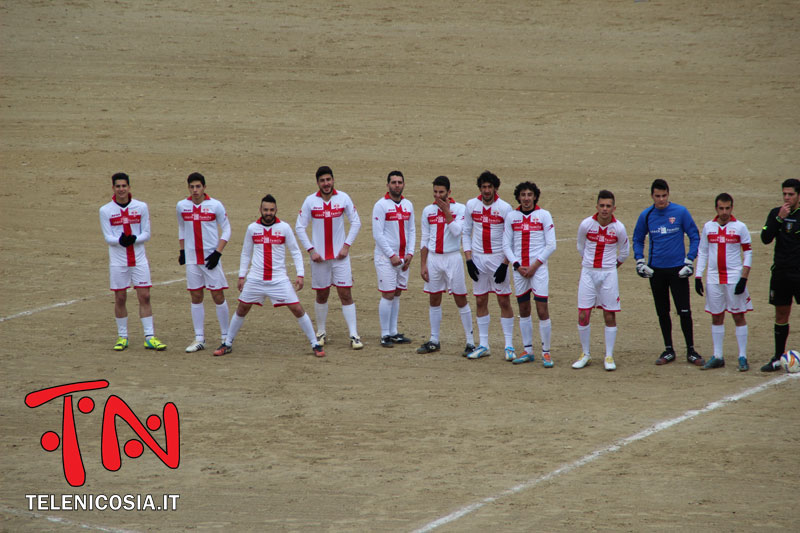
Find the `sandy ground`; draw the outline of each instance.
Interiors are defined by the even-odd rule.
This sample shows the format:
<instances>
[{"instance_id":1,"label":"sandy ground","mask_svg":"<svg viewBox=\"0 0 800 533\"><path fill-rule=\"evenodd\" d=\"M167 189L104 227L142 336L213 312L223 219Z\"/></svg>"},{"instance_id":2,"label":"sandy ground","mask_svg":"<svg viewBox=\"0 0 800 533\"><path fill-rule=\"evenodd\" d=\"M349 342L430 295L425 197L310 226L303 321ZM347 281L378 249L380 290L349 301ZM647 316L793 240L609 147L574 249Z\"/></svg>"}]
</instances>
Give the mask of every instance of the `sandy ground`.
<instances>
[{"instance_id":1,"label":"sandy ground","mask_svg":"<svg viewBox=\"0 0 800 533\"><path fill-rule=\"evenodd\" d=\"M735 215L756 232L780 198L780 181L797 176L800 121L800 2L495 2L490 4L380 2L176 2L0 2L0 147L0 334L4 393L0 402L0 528L7 531L308 531L410 531L489 497L495 500L441 527L441 531L783 531L796 522L799 382L756 371L772 352L772 309L766 302L772 248L756 242L749 286L756 308L749 316L751 372L699 371L683 362L656 368L661 339L647 284L635 275L632 262L621 269L622 298L615 374L596 364L578 373L568 367L580 350L574 322L579 260L573 241L579 220L592 214L597 190L608 187L617 194L618 216L631 232L656 176L669 180L673 201L688 206L699 226L713 216L713 198L724 190L735 196ZM492 303L492 357L474 362L460 358L464 337L454 305L445 302L441 353L419 357L413 349L428 337L427 303L415 259L409 291L402 299L399 325L415 344L390 350L380 348L369 212L385 189L385 175L401 168L418 215L430 198L430 181L439 174L450 175L458 201L476 195L475 177L487 167L502 177L501 196L513 202L513 184L531 178L543 189L541 202L554 216L560 246L550 261L554 369L507 365L497 353L502 343L496 304ZM280 216L293 224L303 198L315 190L313 172L321 163L333 166L337 186L352 196L366 223L353 248L354 292L365 350L349 351L339 302L332 298L326 359L315 360L287 310L258 309L250 314L229 358L182 352L192 338L189 304L177 259L174 203L186 194L185 176L198 169L208 177L208 192L226 204L234 233L222 261L233 285L243 233L267 191L277 196ZM114 354L113 298L107 288L107 256L96 213L111 195L109 176L120 169L131 174L133 195L149 204L154 237L149 245L156 331L170 349L158 354L142 349L135 297L129 298L131 349ZM170 471L149 450L110 473L100 463L100 408L109 394L119 395L142 419L172 400L180 410L180 468ZM61 472L60 453L45 453L38 443L42 432L60 429L61 406L24 407L25 394L47 386L107 378L110 388L90 394L100 406L92 413L75 415L88 479L83 487L70 488ZM25 494L180 494L177 512L30 512ZM696 295L693 306L698 351L711 355L710 321ZM682 421L682 414L766 384L754 394ZM609 447L664 420L668 427L619 448ZM602 352L602 321L594 316L593 352ZM728 321L725 354L735 362L733 323ZM206 336L215 343L218 329L209 303ZM308 286L299 296L313 317L313 294ZM135 436L120 422L121 442ZM675 345L684 349L675 317ZM238 291L226 292L232 308Z\"/></svg>"}]
</instances>

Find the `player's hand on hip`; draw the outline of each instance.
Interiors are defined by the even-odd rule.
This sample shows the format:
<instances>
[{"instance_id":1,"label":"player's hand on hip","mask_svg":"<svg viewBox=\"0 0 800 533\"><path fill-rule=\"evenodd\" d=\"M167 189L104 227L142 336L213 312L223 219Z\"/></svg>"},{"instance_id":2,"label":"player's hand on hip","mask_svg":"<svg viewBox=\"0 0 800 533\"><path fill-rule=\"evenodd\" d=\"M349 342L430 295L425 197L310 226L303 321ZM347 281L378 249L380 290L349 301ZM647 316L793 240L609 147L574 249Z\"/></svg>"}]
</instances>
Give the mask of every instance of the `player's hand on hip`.
<instances>
[{"instance_id":1,"label":"player's hand on hip","mask_svg":"<svg viewBox=\"0 0 800 533\"><path fill-rule=\"evenodd\" d=\"M701 278L695 278L695 290L699 296L704 296L704 290L703 283Z\"/></svg>"},{"instance_id":2,"label":"player's hand on hip","mask_svg":"<svg viewBox=\"0 0 800 533\"><path fill-rule=\"evenodd\" d=\"M684 262L684 266L680 269L678 273L679 277L683 278L687 278L691 276L694 272L693 260L686 258Z\"/></svg>"},{"instance_id":3,"label":"player's hand on hip","mask_svg":"<svg viewBox=\"0 0 800 533\"><path fill-rule=\"evenodd\" d=\"M648 266L643 258L636 260L636 271L639 276L645 278L651 278L654 272L653 269Z\"/></svg>"}]
</instances>

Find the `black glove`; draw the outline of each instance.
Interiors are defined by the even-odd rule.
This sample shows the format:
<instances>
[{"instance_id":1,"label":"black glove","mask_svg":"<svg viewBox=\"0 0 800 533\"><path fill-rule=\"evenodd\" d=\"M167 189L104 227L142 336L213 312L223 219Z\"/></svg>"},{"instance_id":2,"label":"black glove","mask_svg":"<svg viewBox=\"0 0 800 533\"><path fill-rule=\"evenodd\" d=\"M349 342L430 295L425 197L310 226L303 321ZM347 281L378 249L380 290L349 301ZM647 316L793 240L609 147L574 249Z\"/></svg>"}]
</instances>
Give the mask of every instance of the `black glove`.
<instances>
[{"instance_id":1,"label":"black glove","mask_svg":"<svg viewBox=\"0 0 800 533\"><path fill-rule=\"evenodd\" d=\"M206 266L209 270L213 270L218 264L220 258L222 254L216 250L210 254L206 259Z\"/></svg>"},{"instance_id":2,"label":"black glove","mask_svg":"<svg viewBox=\"0 0 800 533\"><path fill-rule=\"evenodd\" d=\"M473 281L477 282L479 278L479 272L473 261L470 259L466 261L467 270L470 277Z\"/></svg>"},{"instance_id":3,"label":"black glove","mask_svg":"<svg viewBox=\"0 0 800 533\"><path fill-rule=\"evenodd\" d=\"M704 294L704 290L702 280L701 278L695 278L695 291L701 296L705 295Z\"/></svg>"},{"instance_id":4,"label":"black glove","mask_svg":"<svg viewBox=\"0 0 800 533\"><path fill-rule=\"evenodd\" d=\"M121 246L126 247L131 246L136 241L137 237L136 235L128 235L124 233L120 235L119 241L118 241Z\"/></svg>"},{"instance_id":5,"label":"black glove","mask_svg":"<svg viewBox=\"0 0 800 533\"><path fill-rule=\"evenodd\" d=\"M747 278L740 278L736 285L734 292L735 296L736 295L744 294L743 293L746 287L747 282Z\"/></svg>"},{"instance_id":6,"label":"black glove","mask_svg":"<svg viewBox=\"0 0 800 533\"><path fill-rule=\"evenodd\" d=\"M496 270L494 274L494 279L496 283L502 283L506 279L508 267L508 263L501 263Z\"/></svg>"},{"instance_id":7,"label":"black glove","mask_svg":"<svg viewBox=\"0 0 800 533\"><path fill-rule=\"evenodd\" d=\"M179 260L179 265L185 265L185 251L184 249L180 249L179 251L179 255L178 262Z\"/></svg>"}]
</instances>

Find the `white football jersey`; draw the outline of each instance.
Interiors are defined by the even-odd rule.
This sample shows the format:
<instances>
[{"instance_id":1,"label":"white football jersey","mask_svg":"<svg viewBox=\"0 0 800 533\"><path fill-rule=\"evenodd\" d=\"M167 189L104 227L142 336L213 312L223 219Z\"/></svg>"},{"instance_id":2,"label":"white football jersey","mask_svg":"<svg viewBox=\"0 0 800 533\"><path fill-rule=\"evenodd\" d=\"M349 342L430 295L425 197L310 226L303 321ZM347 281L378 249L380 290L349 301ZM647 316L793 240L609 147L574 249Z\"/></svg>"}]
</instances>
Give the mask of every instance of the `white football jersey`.
<instances>
[{"instance_id":1,"label":"white football jersey","mask_svg":"<svg viewBox=\"0 0 800 533\"><path fill-rule=\"evenodd\" d=\"M751 267L752 261L752 243L750 234L745 224L733 217L723 227L719 224L716 216L712 221L707 222L703 228L700 241L697 260L696 277L701 279L704 271L708 266L707 283L726 284L738 282L743 266Z\"/></svg>"},{"instance_id":2,"label":"white football jersey","mask_svg":"<svg viewBox=\"0 0 800 533\"><path fill-rule=\"evenodd\" d=\"M465 206L450 198L450 211L453 218L450 224L446 223L444 214L435 203L428 205L423 209L421 223L421 248L426 248L432 253L440 254L460 251L464 221Z\"/></svg>"},{"instance_id":3,"label":"white football jersey","mask_svg":"<svg viewBox=\"0 0 800 533\"><path fill-rule=\"evenodd\" d=\"M204 200L198 205L194 204L190 197L180 200L176 206L179 239L184 241L185 256L186 264L204 264L206 257L216 250L220 240L230 241L231 227L226 214L224 206L217 200L205 195Z\"/></svg>"},{"instance_id":4,"label":"white football jersey","mask_svg":"<svg viewBox=\"0 0 800 533\"><path fill-rule=\"evenodd\" d=\"M613 216L608 225L602 227L597 220L597 214L583 220L579 226L577 238L577 249L582 255L582 266L588 268L601 269L616 268L617 263L621 264L626 260L629 254L629 240L624 225Z\"/></svg>"},{"instance_id":5,"label":"white football jersey","mask_svg":"<svg viewBox=\"0 0 800 533\"><path fill-rule=\"evenodd\" d=\"M469 200L466 205L465 220L465 226L463 236L463 243L464 251L490 255L503 253L503 241L505 218L514 209L496 194L491 205L487 206L483 203L481 196Z\"/></svg>"},{"instance_id":6,"label":"white football jersey","mask_svg":"<svg viewBox=\"0 0 800 533\"><path fill-rule=\"evenodd\" d=\"M352 245L361 227L360 219L351 199L346 193L333 189L332 195L329 202L324 201L320 192L307 196L300 210L295 227L297 238L306 251L313 249L325 260L335 259L344 244ZM348 220L350 225L349 232L345 238L344 221L345 216ZM309 239L305 229L311 223L312 240Z\"/></svg>"},{"instance_id":7,"label":"white football jersey","mask_svg":"<svg viewBox=\"0 0 800 533\"><path fill-rule=\"evenodd\" d=\"M131 198L127 206L123 207L116 203L115 195L111 201L100 208L99 212L101 227L109 249L109 260L111 266L139 266L148 264L144 243L150 240L150 232L149 211L146 203ZM123 233L138 236L133 246L124 247L119 244L119 238Z\"/></svg>"},{"instance_id":8,"label":"white football jersey","mask_svg":"<svg viewBox=\"0 0 800 533\"><path fill-rule=\"evenodd\" d=\"M503 247L506 257L512 265L518 262L522 266L532 266L537 260L544 264L556 248L556 238L553 220L551 215L548 211L535 206L533 211L526 216L519 208L513 211L506 217Z\"/></svg>"},{"instance_id":9,"label":"white football jersey","mask_svg":"<svg viewBox=\"0 0 800 533\"><path fill-rule=\"evenodd\" d=\"M372 222L373 236L376 244L375 252L389 258L396 254L401 258L414 253L416 235L413 205L409 200L402 197L400 203L395 203L388 193L374 205Z\"/></svg>"},{"instance_id":10,"label":"white football jersey","mask_svg":"<svg viewBox=\"0 0 800 533\"><path fill-rule=\"evenodd\" d=\"M288 279L286 268L286 250L288 249L293 259L297 276L304 277L304 266L301 252L291 228L288 224L277 218L271 226L264 226L258 221L252 223L248 226L244 240L240 261L239 278L244 278L261 281L276 281Z\"/></svg>"}]
</instances>

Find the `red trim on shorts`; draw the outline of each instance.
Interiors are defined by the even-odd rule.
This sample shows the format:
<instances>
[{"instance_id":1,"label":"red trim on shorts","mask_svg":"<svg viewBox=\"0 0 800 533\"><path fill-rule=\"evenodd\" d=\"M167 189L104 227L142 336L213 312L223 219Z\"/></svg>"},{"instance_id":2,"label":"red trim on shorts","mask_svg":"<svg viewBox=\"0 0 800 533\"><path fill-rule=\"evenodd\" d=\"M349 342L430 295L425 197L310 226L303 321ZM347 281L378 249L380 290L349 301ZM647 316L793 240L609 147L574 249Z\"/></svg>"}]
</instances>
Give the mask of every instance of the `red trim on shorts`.
<instances>
[{"instance_id":1,"label":"red trim on shorts","mask_svg":"<svg viewBox=\"0 0 800 533\"><path fill-rule=\"evenodd\" d=\"M622 311L620 310L610 310L606 309L601 306L598 306L600 305L588 308L582 308L578 307L577 309L580 311L583 311L597 309L601 309L604 311L612 312L614 313Z\"/></svg>"},{"instance_id":2,"label":"red trim on shorts","mask_svg":"<svg viewBox=\"0 0 800 533\"><path fill-rule=\"evenodd\" d=\"M447 291L444 290L432 292L430 291L427 291L423 289L423 292L429 294L441 294Z\"/></svg>"},{"instance_id":3,"label":"red trim on shorts","mask_svg":"<svg viewBox=\"0 0 800 533\"><path fill-rule=\"evenodd\" d=\"M507 293L496 293L495 291L491 290L487 291L487 292L479 294L473 293L473 296L482 296L486 294L493 293L499 296L510 296L511 294L511 292Z\"/></svg>"},{"instance_id":4,"label":"red trim on shorts","mask_svg":"<svg viewBox=\"0 0 800 533\"><path fill-rule=\"evenodd\" d=\"M297 304L300 302L298 301L294 301L296 302L286 303L273 304L274 309L275 308L279 307L292 305Z\"/></svg>"},{"instance_id":5,"label":"red trim on shorts","mask_svg":"<svg viewBox=\"0 0 800 533\"><path fill-rule=\"evenodd\" d=\"M397 289L386 291L381 291L379 288L379 292L389 294L387 293L392 293L396 292L396 290L406 291L408 289L406 288L402 288L398 287Z\"/></svg>"},{"instance_id":6,"label":"red trim on shorts","mask_svg":"<svg viewBox=\"0 0 800 533\"><path fill-rule=\"evenodd\" d=\"M726 309L722 313L716 314L709 312L711 311L703 310L707 313L713 316L717 316L724 315L726 312L732 315L737 314L745 314L745 313L753 311L753 309L747 309L739 313L734 313Z\"/></svg>"},{"instance_id":7,"label":"red trim on shorts","mask_svg":"<svg viewBox=\"0 0 800 533\"><path fill-rule=\"evenodd\" d=\"M230 289L228 288L230 287L226 286L218 289L207 289L211 292L215 292Z\"/></svg>"},{"instance_id":8,"label":"red trim on shorts","mask_svg":"<svg viewBox=\"0 0 800 533\"><path fill-rule=\"evenodd\" d=\"M152 283L151 285L147 285L141 286L134 285L134 289L139 288L152 288Z\"/></svg>"},{"instance_id":9,"label":"red trim on shorts","mask_svg":"<svg viewBox=\"0 0 800 533\"><path fill-rule=\"evenodd\" d=\"M122 291L126 291L131 287L129 286L125 288L115 289L108 289L114 292Z\"/></svg>"},{"instance_id":10,"label":"red trim on shorts","mask_svg":"<svg viewBox=\"0 0 800 533\"><path fill-rule=\"evenodd\" d=\"M256 302L246 302L240 299L238 299L237 298L238 302L248 305L254 305L263 306L263 304Z\"/></svg>"},{"instance_id":11,"label":"red trim on shorts","mask_svg":"<svg viewBox=\"0 0 800 533\"><path fill-rule=\"evenodd\" d=\"M227 286L217 289L208 289L204 284L204 286L197 288L188 288L185 290L192 291L200 291L204 289L206 289L210 291L211 292L215 292L229 289L229 287ZM241 279L247 279L245 278L238 278Z\"/></svg>"}]
</instances>

